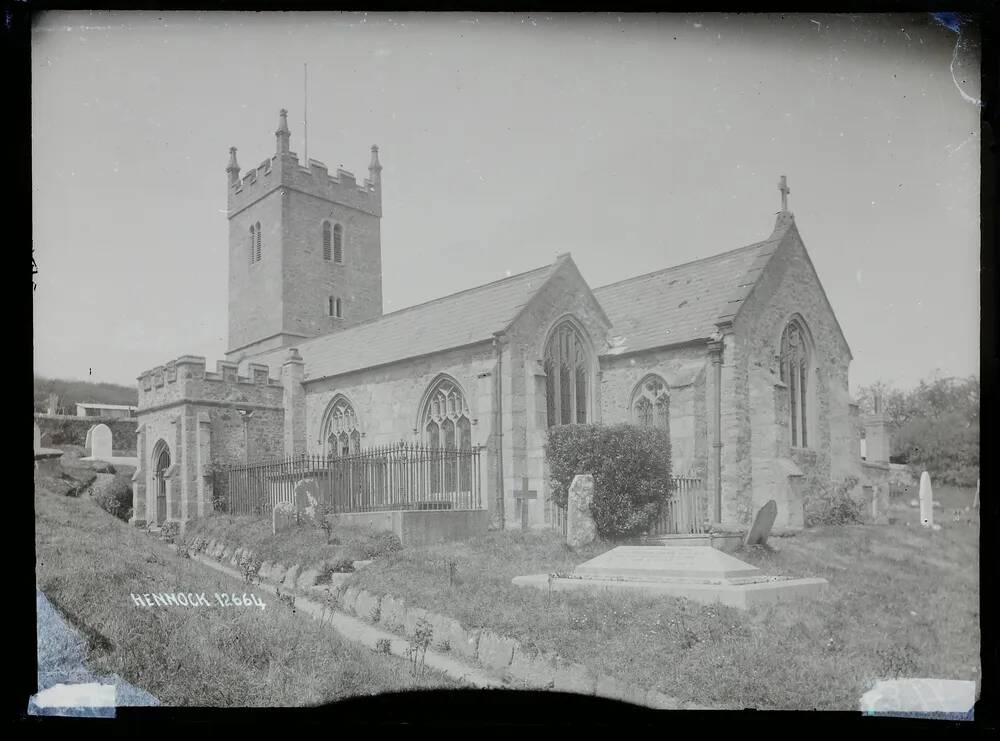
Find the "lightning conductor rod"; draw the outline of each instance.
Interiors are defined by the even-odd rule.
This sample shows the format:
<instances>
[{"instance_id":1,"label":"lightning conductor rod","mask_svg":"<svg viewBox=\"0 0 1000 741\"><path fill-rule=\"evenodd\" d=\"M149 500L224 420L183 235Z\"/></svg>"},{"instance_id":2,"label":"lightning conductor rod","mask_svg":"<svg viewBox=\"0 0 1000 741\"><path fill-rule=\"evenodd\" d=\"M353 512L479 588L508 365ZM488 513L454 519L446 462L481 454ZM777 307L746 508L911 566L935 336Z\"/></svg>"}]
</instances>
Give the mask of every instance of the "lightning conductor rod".
<instances>
[{"instance_id":1,"label":"lightning conductor rod","mask_svg":"<svg viewBox=\"0 0 1000 741\"><path fill-rule=\"evenodd\" d=\"M304 63L304 124L303 128L304 136L304 157L305 165L308 169L309 164L308 151L308 93L307 70L307 63Z\"/></svg>"}]
</instances>

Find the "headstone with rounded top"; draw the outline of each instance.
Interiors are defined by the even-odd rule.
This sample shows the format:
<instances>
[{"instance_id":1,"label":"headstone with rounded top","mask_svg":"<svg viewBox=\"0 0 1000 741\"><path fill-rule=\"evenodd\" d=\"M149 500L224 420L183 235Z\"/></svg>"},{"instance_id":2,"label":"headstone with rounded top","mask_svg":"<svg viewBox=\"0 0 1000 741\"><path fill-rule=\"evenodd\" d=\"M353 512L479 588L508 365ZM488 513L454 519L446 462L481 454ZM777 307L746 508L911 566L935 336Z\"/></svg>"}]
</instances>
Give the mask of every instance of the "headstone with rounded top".
<instances>
[{"instance_id":1,"label":"headstone with rounded top","mask_svg":"<svg viewBox=\"0 0 1000 741\"><path fill-rule=\"evenodd\" d=\"M765 545L772 529L777 515L777 506L775 500L769 500L758 512L753 524L744 541L745 546Z\"/></svg>"},{"instance_id":2,"label":"headstone with rounded top","mask_svg":"<svg viewBox=\"0 0 1000 741\"><path fill-rule=\"evenodd\" d=\"M919 491L920 521L922 526L932 528L934 524L933 511L933 494L930 477L928 471L923 471L921 475Z\"/></svg>"},{"instance_id":3,"label":"headstone with rounded top","mask_svg":"<svg viewBox=\"0 0 1000 741\"><path fill-rule=\"evenodd\" d=\"M311 478L307 478L298 481L295 485L294 490L294 495L295 509L299 515L315 520L319 513L320 495L320 489L317 481Z\"/></svg>"},{"instance_id":4,"label":"headstone with rounded top","mask_svg":"<svg viewBox=\"0 0 1000 741\"><path fill-rule=\"evenodd\" d=\"M90 456L96 458L108 458L112 457L112 433L109 427L104 424L96 425L91 433L91 443Z\"/></svg>"},{"instance_id":5,"label":"headstone with rounded top","mask_svg":"<svg viewBox=\"0 0 1000 741\"><path fill-rule=\"evenodd\" d=\"M34 435L33 441L34 445L34 451L38 451L41 447L41 432L39 426L35 422L33 431Z\"/></svg>"},{"instance_id":6,"label":"headstone with rounded top","mask_svg":"<svg viewBox=\"0 0 1000 741\"><path fill-rule=\"evenodd\" d=\"M287 502L280 502L274 506L272 513L272 533L273 535L284 530L291 529L296 525L297 517L295 509L293 505Z\"/></svg>"}]
</instances>

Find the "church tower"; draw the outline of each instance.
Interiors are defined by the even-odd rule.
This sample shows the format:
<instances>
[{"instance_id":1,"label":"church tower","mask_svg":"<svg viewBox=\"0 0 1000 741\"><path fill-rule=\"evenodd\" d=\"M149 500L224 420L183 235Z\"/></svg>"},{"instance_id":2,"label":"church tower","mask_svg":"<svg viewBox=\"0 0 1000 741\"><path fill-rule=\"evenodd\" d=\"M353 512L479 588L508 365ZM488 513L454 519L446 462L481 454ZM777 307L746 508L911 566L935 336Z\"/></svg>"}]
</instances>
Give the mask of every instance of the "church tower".
<instances>
[{"instance_id":1,"label":"church tower","mask_svg":"<svg viewBox=\"0 0 1000 741\"><path fill-rule=\"evenodd\" d=\"M382 315L380 224L381 212L381 169L377 147L372 145L368 179L359 185L352 173L339 168L332 177L323 163L312 159L303 165L291 149L286 109L280 110L275 154L241 176L235 148L231 148L228 168L229 272L229 333L226 360L234 362L319 335L330 333Z\"/></svg>"}]
</instances>

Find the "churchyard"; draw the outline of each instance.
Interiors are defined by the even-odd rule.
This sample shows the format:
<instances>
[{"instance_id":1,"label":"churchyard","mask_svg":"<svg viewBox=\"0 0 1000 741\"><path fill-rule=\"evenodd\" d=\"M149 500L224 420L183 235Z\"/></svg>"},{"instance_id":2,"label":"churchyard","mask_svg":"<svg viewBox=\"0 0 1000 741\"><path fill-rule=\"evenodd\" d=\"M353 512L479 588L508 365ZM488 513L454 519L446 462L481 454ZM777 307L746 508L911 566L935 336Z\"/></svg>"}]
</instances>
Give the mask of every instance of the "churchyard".
<instances>
[{"instance_id":1,"label":"churchyard","mask_svg":"<svg viewBox=\"0 0 1000 741\"><path fill-rule=\"evenodd\" d=\"M237 706L262 707L322 703L355 696L432 687L455 687L456 683L429 670L421 674L406 672L401 660L377 654L339 638L327 628L298 615L281 602L261 593L267 608L138 608L129 598L130 593L203 593L208 594L234 592L234 582L178 555L168 546L102 511L84 489L90 481L85 464L64 468L68 476L36 474L35 512L36 579L38 587L64 618L87 638L87 667L99 676L114 673L157 698L163 705Z\"/></svg>"}]
</instances>

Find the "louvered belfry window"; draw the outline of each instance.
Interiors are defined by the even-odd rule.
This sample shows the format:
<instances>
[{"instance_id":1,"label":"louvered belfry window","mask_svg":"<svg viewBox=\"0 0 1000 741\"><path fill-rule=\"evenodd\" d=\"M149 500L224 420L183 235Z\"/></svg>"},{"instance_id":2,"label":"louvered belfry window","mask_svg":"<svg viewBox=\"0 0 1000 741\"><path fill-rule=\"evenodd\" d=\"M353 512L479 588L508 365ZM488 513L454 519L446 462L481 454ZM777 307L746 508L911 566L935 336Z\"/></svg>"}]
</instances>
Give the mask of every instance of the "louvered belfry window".
<instances>
[{"instance_id":1,"label":"louvered belfry window","mask_svg":"<svg viewBox=\"0 0 1000 741\"><path fill-rule=\"evenodd\" d=\"M588 419L588 401L591 371L589 355L580 332L572 322L564 321L553 332L546 347L543 364L546 374L546 401L547 423L549 427L566 424L586 423Z\"/></svg>"},{"instance_id":2,"label":"louvered belfry window","mask_svg":"<svg viewBox=\"0 0 1000 741\"><path fill-rule=\"evenodd\" d=\"M331 239L331 227L329 222L323 222L322 227L322 237L323 259L329 262L332 258Z\"/></svg>"}]
</instances>

